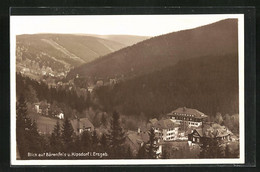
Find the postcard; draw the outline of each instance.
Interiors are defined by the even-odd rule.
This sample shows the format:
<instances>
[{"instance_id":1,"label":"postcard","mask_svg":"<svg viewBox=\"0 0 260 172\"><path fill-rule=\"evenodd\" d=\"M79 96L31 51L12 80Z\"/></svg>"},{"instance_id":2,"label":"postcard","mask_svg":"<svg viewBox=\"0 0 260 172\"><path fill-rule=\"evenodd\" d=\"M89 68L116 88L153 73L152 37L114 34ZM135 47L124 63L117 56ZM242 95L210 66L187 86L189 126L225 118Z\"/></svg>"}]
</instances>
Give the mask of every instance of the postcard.
<instances>
[{"instance_id":1,"label":"postcard","mask_svg":"<svg viewBox=\"0 0 260 172\"><path fill-rule=\"evenodd\" d=\"M197 164L241 164L245 163L244 82L244 14L206 14L154 15L18 15L10 15L10 37L11 55L10 59L11 89L11 165L96 165Z\"/></svg>"}]
</instances>

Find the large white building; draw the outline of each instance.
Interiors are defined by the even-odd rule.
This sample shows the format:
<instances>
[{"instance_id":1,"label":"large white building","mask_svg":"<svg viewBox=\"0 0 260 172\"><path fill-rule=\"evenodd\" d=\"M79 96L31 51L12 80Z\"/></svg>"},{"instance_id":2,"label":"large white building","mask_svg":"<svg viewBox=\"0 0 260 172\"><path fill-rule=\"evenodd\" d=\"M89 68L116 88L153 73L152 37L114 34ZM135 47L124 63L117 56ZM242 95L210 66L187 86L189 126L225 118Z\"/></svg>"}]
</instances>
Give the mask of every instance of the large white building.
<instances>
[{"instance_id":1,"label":"large white building","mask_svg":"<svg viewBox=\"0 0 260 172\"><path fill-rule=\"evenodd\" d=\"M190 127L200 127L207 117L205 114L195 109L188 108L184 107L183 107L175 110L168 114L167 115L174 123L181 124L185 123Z\"/></svg>"},{"instance_id":2,"label":"large white building","mask_svg":"<svg viewBox=\"0 0 260 172\"><path fill-rule=\"evenodd\" d=\"M155 133L159 138L160 139L165 140L163 141L168 141L177 140L178 136L179 124L174 123L172 120L168 119L163 119L158 121L151 125L154 129Z\"/></svg>"}]
</instances>

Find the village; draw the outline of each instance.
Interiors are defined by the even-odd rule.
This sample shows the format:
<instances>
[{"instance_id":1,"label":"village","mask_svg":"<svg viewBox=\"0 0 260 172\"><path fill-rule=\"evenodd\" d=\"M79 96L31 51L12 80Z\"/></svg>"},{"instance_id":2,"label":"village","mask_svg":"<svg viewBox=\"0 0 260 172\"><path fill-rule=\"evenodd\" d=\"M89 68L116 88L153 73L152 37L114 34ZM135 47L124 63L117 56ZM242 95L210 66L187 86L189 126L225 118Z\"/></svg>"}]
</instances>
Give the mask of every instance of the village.
<instances>
[{"instance_id":1,"label":"village","mask_svg":"<svg viewBox=\"0 0 260 172\"><path fill-rule=\"evenodd\" d=\"M153 129L155 134L155 143L158 147L156 152L157 158L162 158L164 150L168 152L170 158L196 158L199 156L201 143L202 145L204 140L218 140L223 150L228 145L234 149L238 146L239 138L226 127L215 122L208 122L208 116L198 110L184 107L180 107L167 114L161 119L154 118L149 120L145 125L139 126L137 130L126 130L126 143L130 148L135 157L142 146L148 143L150 130ZM53 111L50 115L50 104L36 103L34 105L34 110L37 115L31 117L37 121L40 134L49 135L52 133L57 120L62 123L66 115L60 110ZM75 117L74 119L70 119L70 122L76 135L80 135L85 131L92 133L95 131L101 138L102 133L107 132L105 128L96 127L96 129L88 117L81 118ZM38 115L38 120L35 117ZM57 119L55 120L49 120L51 119Z\"/></svg>"}]
</instances>

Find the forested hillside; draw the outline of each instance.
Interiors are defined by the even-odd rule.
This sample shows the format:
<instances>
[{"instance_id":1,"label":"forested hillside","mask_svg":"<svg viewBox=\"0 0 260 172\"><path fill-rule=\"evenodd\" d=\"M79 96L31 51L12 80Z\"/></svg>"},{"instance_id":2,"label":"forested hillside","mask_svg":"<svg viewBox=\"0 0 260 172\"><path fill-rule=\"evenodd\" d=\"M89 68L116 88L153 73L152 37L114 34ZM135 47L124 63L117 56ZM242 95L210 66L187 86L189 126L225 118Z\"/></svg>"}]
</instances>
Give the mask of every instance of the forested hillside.
<instances>
[{"instance_id":1,"label":"forested hillside","mask_svg":"<svg viewBox=\"0 0 260 172\"><path fill-rule=\"evenodd\" d=\"M42 68L42 66L49 67L56 71L64 71L64 68L74 67L79 65L93 60L99 57L110 53L118 50L126 46L118 42L89 36L76 35L68 34L34 34L32 35L18 35L16 38L16 44L17 48L16 52L17 56L17 62L22 63L27 60L30 60L31 62L38 63L39 67Z\"/></svg>"},{"instance_id":2,"label":"forested hillside","mask_svg":"<svg viewBox=\"0 0 260 172\"><path fill-rule=\"evenodd\" d=\"M49 103L53 104L57 104L66 114L68 118L73 118L73 116L74 112L71 111L76 110L78 114L79 113L80 113L84 110L92 105L90 98L90 95L87 94L83 95L79 95L76 90L72 90L59 88L49 88L45 83L37 81L21 75L20 74L16 74L16 94L18 99L22 94L23 94L27 102L32 103L36 103L40 101L46 101Z\"/></svg>"},{"instance_id":3,"label":"forested hillside","mask_svg":"<svg viewBox=\"0 0 260 172\"><path fill-rule=\"evenodd\" d=\"M124 114L137 116L144 113L147 118L157 117L161 114L167 113L179 107L186 107L198 109L208 115L212 116L219 112L223 114L231 114L238 113L238 63L237 54L228 54L230 55L215 56L209 57L209 56L181 61L177 64L155 72L145 75L117 84L114 87L108 86L98 88L95 93L104 109L108 111L113 109L117 109Z\"/></svg>"},{"instance_id":4,"label":"forested hillside","mask_svg":"<svg viewBox=\"0 0 260 172\"><path fill-rule=\"evenodd\" d=\"M104 56L87 64L77 67L68 74L68 78L74 78L78 73L80 77L91 78L98 78L102 79L122 77L125 78L130 78L159 70L166 67L171 66L177 63L181 60L190 59L205 56L208 58L212 58L212 56L219 56L237 53L238 49L237 24L237 19L227 19L211 24L188 30L170 33L152 38L141 42L129 47L127 47L113 53Z\"/></svg>"}]
</instances>

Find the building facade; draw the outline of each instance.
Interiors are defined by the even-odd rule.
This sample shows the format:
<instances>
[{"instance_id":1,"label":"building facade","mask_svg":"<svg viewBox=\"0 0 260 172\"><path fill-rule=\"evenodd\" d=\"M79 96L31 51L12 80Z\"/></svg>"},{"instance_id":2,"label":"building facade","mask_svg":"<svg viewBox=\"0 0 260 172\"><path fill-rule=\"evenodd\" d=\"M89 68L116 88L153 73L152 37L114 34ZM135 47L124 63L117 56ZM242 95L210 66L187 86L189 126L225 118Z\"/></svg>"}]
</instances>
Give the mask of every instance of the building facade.
<instances>
[{"instance_id":1,"label":"building facade","mask_svg":"<svg viewBox=\"0 0 260 172\"><path fill-rule=\"evenodd\" d=\"M163 119L158 121L153 124L152 123L152 128L154 129L156 136L160 139L164 141L170 141L177 140L178 138L178 136L179 124L174 123L172 120L168 119Z\"/></svg>"},{"instance_id":2,"label":"building facade","mask_svg":"<svg viewBox=\"0 0 260 172\"><path fill-rule=\"evenodd\" d=\"M172 120L174 123L181 124L186 124L190 127L198 127L202 126L203 122L207 119L207 115L195 109L188 108L184 107L183 107L175 110L168 114L167 113L168 118Z\"/></svg>"},{"instance_id":3,"label":"building facade","mask_svg":"<svg viewBox=\"0 0 260 172\"><path fill-rule=\"evenodd\" d=\"M231 141L231 136L234 134L224 126L222 126L216 123L211 123L207 122L209 123L203 123L203 126L200 128L195 129L189 134L188 135L188 143L190 146L196 144L202 144L204 140L205 141L212 139L216 139L222 143L225 143Z\"/></svg>"},{"instance_id":4,"label":"building facade","mask_svg":"<svg viewBox=\"0 0 260 172\"><path fill-rule=\"evenodd\" d=\"M90 132L94 131L94 127L92 123L90 122L88 118L79 118L81 119L76 119L70 120L72 126L76 134L78 135L84 132L84 131L88 131Z\"/></svg>"}]
</instances>

